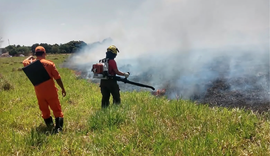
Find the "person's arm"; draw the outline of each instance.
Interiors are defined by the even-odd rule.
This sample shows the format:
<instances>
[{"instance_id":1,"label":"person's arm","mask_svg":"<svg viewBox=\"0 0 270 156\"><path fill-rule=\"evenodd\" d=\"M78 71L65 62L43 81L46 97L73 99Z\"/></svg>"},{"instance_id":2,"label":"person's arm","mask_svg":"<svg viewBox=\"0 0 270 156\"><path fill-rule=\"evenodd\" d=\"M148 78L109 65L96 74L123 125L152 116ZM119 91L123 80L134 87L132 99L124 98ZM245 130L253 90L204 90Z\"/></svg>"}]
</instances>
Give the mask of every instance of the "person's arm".
<instances>
[{"instance_id":1,"label":"person's arm","mask_svg":"<svg viewBox=\"0 0 270 156\"><path fill-rule=\"evenodd\" d=\"M62 96L65 97L66 96L66 92L63 84L61 78L60 79L56 79L57 84L61 87L62 91Z\"/></svg>"},{"instance_id":2,"label":"person's arm","mask_svg":"<svg viewBox=\"0 0 270 156\"><path fill-rule=\"evenodd\" d=\"M114 69L113 69L116 74L118 75L125 76L125 78L128 78L130 74L129 72L125 73L121 72L116 68Z\"/></svg>"},{"instance_id":3,"label":"person's arm","mask_svg":"<svg viewBox=\"0 0 270 156\"><path fill-rule=\"evenodd\" d=\"M35 58L32 56L30 56L24 60L22 61L24 62L22 62L24 66L26 66L30 64L34 61L35 61Z\"/></svg>"},{"instance_id":4,"label":"person's arm","mask_svg":"<svg viewBox=\"0 0 270 156\"><path fill-rule=\"evenodd\" d=\"M114 69L113 69L116 74L118 75L125 76L125 73L124 73L120 71L116 68Z\"/></svg>"},{"instance_id":5,"label":"person's arm","mask_svg":"<svg viewBox=\"0 0 270 156\"><path fill-rule=\"evenodd\" d=\"M59 73L56 68L54 63L51 61L49 61L53 63L48 67L50 74L55 80L59 86L60 88L61 86L62 92L62 96L64 97L66 96L66 92L62 81Z\"/></svg>"},{"instance_id":6,"label":"person's arm","mask_svg":"<svg viewBox=\"0 0 270 156\"><path fill-rule=\"evenodd\" d=\"M114 73L121 76L125 76L125 78L128 78L130 74L129 72L125 73L122 72L118 70L118 68L116 63L113 59L113 61L109 62L112 69L113 69Z\"/></svg>"}]
</instances>

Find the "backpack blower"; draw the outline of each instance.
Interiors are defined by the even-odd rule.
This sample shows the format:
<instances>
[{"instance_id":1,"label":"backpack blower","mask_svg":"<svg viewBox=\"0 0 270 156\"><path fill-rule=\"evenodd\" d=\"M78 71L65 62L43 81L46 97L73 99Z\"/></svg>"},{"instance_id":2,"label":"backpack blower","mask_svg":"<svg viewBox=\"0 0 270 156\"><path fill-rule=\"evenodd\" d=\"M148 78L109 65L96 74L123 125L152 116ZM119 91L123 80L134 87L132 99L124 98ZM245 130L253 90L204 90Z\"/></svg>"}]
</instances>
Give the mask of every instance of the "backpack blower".
<instances>
[{"instance_id":1,"label":"backpack blower","mask_svg":"<svg viewBox=\"0 0 270 156\"><path fill-rule=\"evenodd\" d=\"M118 76L113 76L109 75L108 70L108 63L109 59L107 58L103 58L105 59L99 60L99 63L93 64L91 72L92 71L94 73L93 78L102 79L113 79L117 81L121 81L122 82L127 83L138 86L142 87L151 88L153 90L155 90L155 88L151 86L135 82L127 80L127 78L123 78Z\"/></svg>"}]
</instances>

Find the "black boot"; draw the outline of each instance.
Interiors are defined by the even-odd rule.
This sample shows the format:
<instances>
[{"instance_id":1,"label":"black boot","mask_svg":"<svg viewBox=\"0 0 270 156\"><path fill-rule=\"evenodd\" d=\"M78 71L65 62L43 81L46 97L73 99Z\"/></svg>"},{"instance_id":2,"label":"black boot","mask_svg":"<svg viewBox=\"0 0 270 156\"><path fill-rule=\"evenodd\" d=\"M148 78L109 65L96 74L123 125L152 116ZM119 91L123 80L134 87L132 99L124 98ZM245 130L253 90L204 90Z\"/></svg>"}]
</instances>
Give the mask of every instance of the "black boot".
<instances>
[{"instance_id":1,"label":"black boot","mask_svg":"<svg viewBox=\"0 0 270 156\"><path fill-rule=\"evenodd\" d=\"M52 117L48 117L50 118L44 119L44 120L47 127L47 128L51 129L55 126L54 125Z\"/></svg>"},{"instance_id":2,"label":"black boot","mask_svg":"<svg viewBox=\"0 0 270 156\"><path fill-rule=\"evenodd\" d=\"M57 117L59 118L55 118L55 122L56 124L54 132L57 133L62 132L63 126L63 118L61 117Z\"/></svg>"}]
</instances>

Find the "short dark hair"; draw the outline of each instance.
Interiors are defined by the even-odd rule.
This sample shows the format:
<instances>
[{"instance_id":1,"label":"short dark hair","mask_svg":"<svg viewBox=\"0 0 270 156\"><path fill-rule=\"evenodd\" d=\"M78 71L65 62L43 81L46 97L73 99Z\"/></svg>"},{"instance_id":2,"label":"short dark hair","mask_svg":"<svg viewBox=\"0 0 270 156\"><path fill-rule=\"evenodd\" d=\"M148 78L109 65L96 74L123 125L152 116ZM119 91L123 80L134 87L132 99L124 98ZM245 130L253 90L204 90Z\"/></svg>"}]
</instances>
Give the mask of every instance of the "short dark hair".
<instances>
[{"instance_id":1,"label":"short dark hair","mask_svg":"<svg viewBox=\"0 0 270 156\"><path fill-rule=\"evenodd\" d=\"M35 55L37 56L41 56L45 53L43 52L36 52Z\"/></svg>"}]
</instances>

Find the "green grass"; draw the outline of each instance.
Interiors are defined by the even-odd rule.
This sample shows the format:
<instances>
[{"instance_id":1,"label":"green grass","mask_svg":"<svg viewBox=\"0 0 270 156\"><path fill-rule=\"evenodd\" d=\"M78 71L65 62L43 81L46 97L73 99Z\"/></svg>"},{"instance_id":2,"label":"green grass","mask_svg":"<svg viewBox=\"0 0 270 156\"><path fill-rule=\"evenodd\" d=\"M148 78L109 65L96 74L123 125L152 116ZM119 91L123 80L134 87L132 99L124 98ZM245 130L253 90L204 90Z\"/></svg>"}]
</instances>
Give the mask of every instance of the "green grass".
<instances>
[{"instance_id":1,"label":"green grass","mask_svg":"<svg viewBox=\"0 0 270 156\"><path fill-rule=\"evenodd\" d=\"M62 134L52 135L47 130L39 109L33 86L21 69L24 57L0 58L0 122L1 126L0 131L0 155L89 155L196 155L200 156L205 155L270 155L270 129L268 117L268 113L260 114L240 109L231 109L215 107L211 108L206 105L201 105L185 100L178 99L174 100L169 100L164 97L158 98L145 91L143 92L121 92L122 104L118 106L112 105L107 109L101 109L101 95L98 84L90 83L86 80L77 78L73 71L65 68L61 68L61 64L67 57L67 55L49 55L47 58L55 62L60 73L68 95L64 98L59 95L64 115L64 130Z\"/></svg>"}]
</instances>

